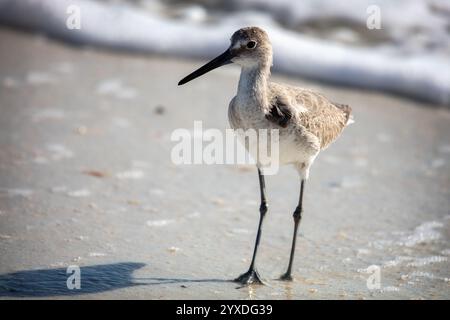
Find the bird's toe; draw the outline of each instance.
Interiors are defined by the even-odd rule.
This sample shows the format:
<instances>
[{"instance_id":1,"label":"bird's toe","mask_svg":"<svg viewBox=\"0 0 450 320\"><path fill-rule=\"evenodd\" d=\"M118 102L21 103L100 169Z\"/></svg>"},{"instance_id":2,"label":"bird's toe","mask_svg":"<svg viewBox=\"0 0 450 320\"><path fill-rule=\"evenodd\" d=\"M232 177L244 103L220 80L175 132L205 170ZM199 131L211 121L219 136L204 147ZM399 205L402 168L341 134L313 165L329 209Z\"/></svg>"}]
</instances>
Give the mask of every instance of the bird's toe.
<instances>
[{"instance_id":1,"label":"bird's toe","mask_svg":"<svg viewBox=\"0 0 450 320\"><path fill-rule=\"evenodd\" d=\"M254 284L258 284L263 285L264 283L261 278L259 274L256 269L250 269L250 270L236 278L234 281L240 283L244 285Z\"/></svg>"},{"instance_id":2,"label":"bird's toe","mask_svg":"<svg viewBox=\"0 0 450 320\"><path fill-rule=\"evenodd\" d=\"M286 273L282 275L281 275L279 279L279 280L284 281L293 281L293 279L290 273Z\"/></svg>"}]
</instances>

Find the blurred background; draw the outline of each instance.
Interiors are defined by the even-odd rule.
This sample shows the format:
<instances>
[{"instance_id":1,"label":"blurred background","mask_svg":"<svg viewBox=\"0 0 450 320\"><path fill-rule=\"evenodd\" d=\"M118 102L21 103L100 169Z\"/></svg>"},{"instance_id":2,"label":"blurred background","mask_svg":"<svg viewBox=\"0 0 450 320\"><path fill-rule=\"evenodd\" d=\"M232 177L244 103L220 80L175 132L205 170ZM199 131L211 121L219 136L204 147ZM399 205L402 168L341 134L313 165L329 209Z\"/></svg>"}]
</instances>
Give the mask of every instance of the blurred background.
<instances>
[{"instance_id":1,"label":"blurred background","mask_svg":"<svg viewBox=\"0 0 450 320\"><path fill-rule=\"evenodd\" d=\"M123 298L156 299L186 298L271 299L449 299L450 211L450 3L445 0L362 0L246 1L58 0L0 0L0 297L57 298ZM177 87L177 81L227 48L232 33L243 26L260 26L268 32L274 48L273 80L318 90L334 101L352 106L356 122L314 163L305 196L305 213L301 224L296 259L296 281L288 285L275 280L285 269L288 259L299 180L293 168L282 168L277 176L268 177L267 186L270 206L258 259L258 269L271 286L238 289L229 281L248 268L259 216L258 181L254 167L217 165L175 166L170 159L172 131L179 128L193 129L193 121L203 120L203 128L227 128L227 105L236 92L239 70L236 66L223 67L183 87ZM86 271L81 290L69 290L66 285L66 267L76 264ZM374 264L381 270L381 283L376 289L366 285Z\"/></svg>"},{"instance_id":2,"label":"blurred background","mask_svg":"<svg viewBox=\"0 0 450 320\"><path fill-rule=\"evenodd\" d=\"M242 1L156 1L152 0L44 1L25 0L19 1L2 0L0 18L4 24L29 29L66 41L83 45L101 46L116 49L153 53L182 57L208 58L223 50L231 34L241 26L258 25L270 32L275 51L274 70L290 74L341 84L388 91L447 105L450 101L449 51L450 5L446 0L404 0L392 2L388 0L366 1L355 0L334 2L329 0L281 1L254 0Z\"/></svg>"}]
</instances>

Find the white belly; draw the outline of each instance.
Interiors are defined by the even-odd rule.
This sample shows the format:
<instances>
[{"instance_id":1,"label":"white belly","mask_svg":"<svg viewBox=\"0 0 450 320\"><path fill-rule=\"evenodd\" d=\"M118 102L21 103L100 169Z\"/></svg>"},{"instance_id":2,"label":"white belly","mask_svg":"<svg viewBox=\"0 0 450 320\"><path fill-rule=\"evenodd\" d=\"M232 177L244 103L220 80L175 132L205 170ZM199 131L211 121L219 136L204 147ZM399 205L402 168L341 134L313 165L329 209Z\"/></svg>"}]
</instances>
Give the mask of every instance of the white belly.
<instances>
[{"instance_id":1,"label":"white belly","mask_svg":"<svg viewBox=\"0 0 450 320\"><path fill-rule=\"evenodd\" d=\"M287 128L283 128L267 120L264 113L259 108L246 106L240 106L232 102L229 111L229 118L230 124L233 129L241 129L245 132L252 129L258 137L257 141L251 145L243 143L254 159L259 163L266 155L272 162L275 161L280 165L289 164L297 164L310 163L314 159L318 152L318 142L316 138L310 136L303 128L298 126L293 120ZM271 132L275 132L272 130L277 130L279 139L272 138ZM243 137L238 134L242 143ZM265 145L264 141L268 142ZM265 135L266 137L260 137Z\"/></svg>"}]
</instances>

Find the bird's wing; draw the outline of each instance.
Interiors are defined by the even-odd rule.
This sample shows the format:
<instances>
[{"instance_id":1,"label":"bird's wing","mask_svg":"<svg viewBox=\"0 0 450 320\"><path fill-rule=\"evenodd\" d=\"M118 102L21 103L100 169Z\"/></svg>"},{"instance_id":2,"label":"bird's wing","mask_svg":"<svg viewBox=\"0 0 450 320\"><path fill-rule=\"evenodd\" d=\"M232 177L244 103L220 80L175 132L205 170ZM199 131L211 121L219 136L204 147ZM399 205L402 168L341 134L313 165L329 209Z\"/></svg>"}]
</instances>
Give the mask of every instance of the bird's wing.
<instances>
[{"instance_id":1,"label":"bird's wing","mask_svg":"<svg viewBox=\"0 0 450 320\"><path fill-rule=\"evenodd\" d=\"M266 118L270 121L284 128L286 127L293 116L293 111L289 103L279 96L275 96L272 100L270 104L270 108L268 113L266 114Z\"/></svg>"},{"instance_id":2,"label":"bird's wing","mask_svg":"<svg viewBox=\"0 0 450 320\"><path fill-rule=\"evenodd\" d=\"M297 102L303 106L307 111L299 113L299 117L302 125L310 132L320 139L321 150L325 148L337 138L345 127L350 118L351 108L346 105L332 103L327 98L320 94L310 90L298 90Z\"/></svg>"},{"instance_id":3,"label":"bird's wing","mask_svg":"<svg viewBox=\"0 0 450 320\"><path fill-rule=\"evenodd\" d=\"M271 84L272 101L275 101L269 113L266 117L273 122L277 122L280 126L285 127L293 121L302 126L309 132L319 139L321 149L325 148L338 137L347 124L351 121L351 109L348 105L344 105L332 102L321 94L311 90L275 84Z\"/></svg>"}]
</instances>

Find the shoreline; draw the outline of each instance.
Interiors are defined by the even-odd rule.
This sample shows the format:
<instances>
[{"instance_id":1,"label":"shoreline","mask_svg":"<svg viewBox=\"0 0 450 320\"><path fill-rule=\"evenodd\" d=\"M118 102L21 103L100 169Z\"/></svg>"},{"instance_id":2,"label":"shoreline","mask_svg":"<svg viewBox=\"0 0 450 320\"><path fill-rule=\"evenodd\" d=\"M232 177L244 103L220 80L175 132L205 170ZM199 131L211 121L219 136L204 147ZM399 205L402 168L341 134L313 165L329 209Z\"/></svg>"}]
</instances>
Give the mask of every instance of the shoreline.
<instances>
[{"instance_id":1,"label":"shoreline","mask_svg":"<svg viewBox=\"0 0 450 320\"><path fill-rule=\"evenodd\" d=\"M450 110L383 94L330 86L275 74L274 80L318 90L334 101L350 104L357 121L346 129L340 139L319 156L311 170L295 264L296 281L288 285L275 280L286 268L292 231L292 214L297 202L298 179L292 167L282 167L278 175L266 179L270 207L261 241L258 269L270 285L252 290L240 289L226 280L235 278L249 265L259 214L258 182L255 168L225 165L177 166L170 161L171 133L178 128L191 128L195 120L202 120L205 128L227 129L227 106L236 89L239 71L236 67L219 69L186 87L177 87L178 80L202 63L195 61L130 55L72 48L44 38L0 29L0 55L1 85L0 106L0 261L0 298L103 299L448 299L450 217L448 211L450 192ZM66 268L70 265L81 266L81 291L66 289ZM366 285L370 265L381 266L382 280L380 290L369 290Z\"/></svg>"}]
</instances>

